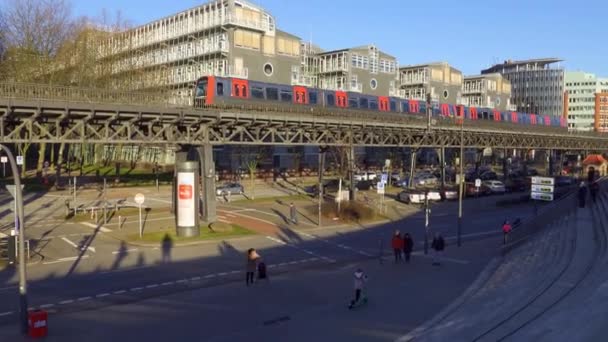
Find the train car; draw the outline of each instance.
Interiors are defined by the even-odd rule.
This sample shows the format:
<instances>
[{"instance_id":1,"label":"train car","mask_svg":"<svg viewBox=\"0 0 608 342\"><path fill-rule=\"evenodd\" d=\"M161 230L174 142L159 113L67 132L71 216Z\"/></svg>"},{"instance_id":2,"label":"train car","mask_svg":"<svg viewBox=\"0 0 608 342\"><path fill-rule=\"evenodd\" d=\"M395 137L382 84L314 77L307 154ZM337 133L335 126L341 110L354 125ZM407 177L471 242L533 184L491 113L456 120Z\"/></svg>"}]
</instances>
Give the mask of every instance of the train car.
<instances>
[{"instance_id":1,"label":"train car","mask_svg":"<svg viewBox=\"0 0 608 342\"><path fill-rule=\"evenodd\" d=\"M425 101L384 96L376 96L336 90L326 90L302 86L296 86L252 81L244 79L210 76L204 76L199 79L195 85L194 94L194 106L198 108L211 105L243 105L265 107L279 107L277 109L305 107L312 109L316 107L340 109L352 109L376 112L386 112L403 113L407 115L416 115L427 114L427 105ZM520 113L516 112L500 112L494 109L462 106L436 102L431 105L431 115L438 117L462 117L467 120L486 120L526 125L539 125L566 128L567 124L564 118L544 115Z\"/></svg>"}]
</instances>

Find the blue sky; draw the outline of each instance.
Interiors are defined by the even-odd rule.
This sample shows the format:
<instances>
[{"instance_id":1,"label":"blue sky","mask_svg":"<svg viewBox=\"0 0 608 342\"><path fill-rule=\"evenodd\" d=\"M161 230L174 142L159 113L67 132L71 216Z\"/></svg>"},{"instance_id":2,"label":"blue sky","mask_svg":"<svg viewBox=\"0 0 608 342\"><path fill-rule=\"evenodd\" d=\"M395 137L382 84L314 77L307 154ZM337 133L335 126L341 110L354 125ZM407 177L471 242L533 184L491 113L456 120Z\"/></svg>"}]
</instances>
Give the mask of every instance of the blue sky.
<instances>
[{"instance_id":1,"label":"blue sky","mask_svg":"<svg viewBox=\"0 0 608 342\"><path fill-rule=\"evenodd\" d=\"M307 40L311 38L314 43L327 50L363 45L374 43L383 51L397 57L401 65L414 64L435 61L446 61L467 74L475 74L492 64L509 59L520 59L550 57L559 57L566 61L561 64L569 70L581 70L608 77L608 1L594 0L578 2L559 0L380 0L373 1L343 0L257 0L252 2L262 5L275 16L279 28ZM163 0L107 0L103 1L72 0L75 14L96 17L104 11L113 15L118 12L133 24L142 24L206 2L190 0L173 1Z\"/></svg>"}]
</instances>

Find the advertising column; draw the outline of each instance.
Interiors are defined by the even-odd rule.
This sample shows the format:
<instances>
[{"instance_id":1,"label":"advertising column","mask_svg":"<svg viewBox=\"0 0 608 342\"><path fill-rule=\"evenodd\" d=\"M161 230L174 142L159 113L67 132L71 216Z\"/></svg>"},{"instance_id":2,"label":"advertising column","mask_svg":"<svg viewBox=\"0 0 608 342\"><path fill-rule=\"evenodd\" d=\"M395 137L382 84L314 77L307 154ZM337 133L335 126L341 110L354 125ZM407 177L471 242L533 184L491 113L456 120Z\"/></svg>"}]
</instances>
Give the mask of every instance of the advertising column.
<instances>
[{"instance_id":1,"label":"advertising column","mask_svg":"<svg viewBox=\"0 0 608 342\"><path fill-rule=\"evenodd\" d=\"M177 171L176 193L177 203L176 223L177 229L177 235L181 237L190 237L199 236L200 232L199 227L199 200L198 198L199 190L198 162L183 162L176 165Z\"/></svg>"}]
</instances>

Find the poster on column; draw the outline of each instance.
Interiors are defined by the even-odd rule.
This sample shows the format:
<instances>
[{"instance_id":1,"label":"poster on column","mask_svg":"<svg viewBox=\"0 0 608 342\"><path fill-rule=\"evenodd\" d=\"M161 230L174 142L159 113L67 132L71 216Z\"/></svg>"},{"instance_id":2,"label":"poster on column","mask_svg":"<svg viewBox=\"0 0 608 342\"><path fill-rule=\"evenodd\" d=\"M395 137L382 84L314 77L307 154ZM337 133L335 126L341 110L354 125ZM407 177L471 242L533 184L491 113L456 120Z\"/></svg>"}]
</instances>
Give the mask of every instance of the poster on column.
<instances>
[{"instance_id":1,"label":"poster on column","mask_svg":"<svg viewBox=\"0 0 608 342\"><path fill-rule=\"evenodd\" d=\"M178 211L178 227L194 227L195 225L196 212L194 191L195 187L195 176L193 172L178 172L177 179L178 186L177 187L178 195L177 193Z\"/></svg>"}]
</instances>

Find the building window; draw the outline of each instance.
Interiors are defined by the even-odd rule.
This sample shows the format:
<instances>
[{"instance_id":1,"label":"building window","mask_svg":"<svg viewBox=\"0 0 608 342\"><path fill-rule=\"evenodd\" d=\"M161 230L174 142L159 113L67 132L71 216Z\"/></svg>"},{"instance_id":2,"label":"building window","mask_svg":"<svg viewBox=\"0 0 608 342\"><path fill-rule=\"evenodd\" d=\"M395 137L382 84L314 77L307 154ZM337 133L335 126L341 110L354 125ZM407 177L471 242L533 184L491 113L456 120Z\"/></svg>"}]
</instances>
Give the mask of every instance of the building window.
<instances>
[{"instance_id":1,"label":"building window","mask_svg":"<svg viewBox=\"0 0 608 342\"><path fill-rule=\"evenodd\" d=\"M263 68L264 74L269 77L272 76L273 72L273 67L271 63L266 63Z\"/></svg>"},{"instance_id":2,"label":"building window","mask_svg":"<svg viewBox=\"0 0 608 342\"><path fill-rule=\"evenodd\" d=\"M449 94L448 90L444 90L443 93L444 100L445 98L446 100L449 96Z\"/></svg>"},{"instance_id":3,"label":"building window","mask_svg":"<svg viewBox=\"0 0 608 342\"><path fill-rule=\"evenodd\" d=\"M377 89L378 83L376 79L371 79L370 84L370 85L373 90Z\"/></svg>"}]
</instances>

